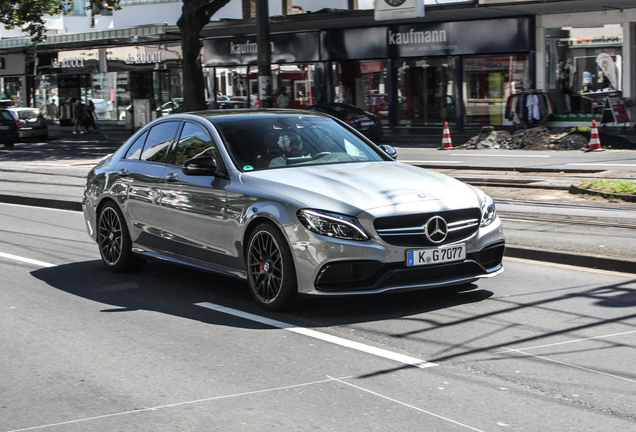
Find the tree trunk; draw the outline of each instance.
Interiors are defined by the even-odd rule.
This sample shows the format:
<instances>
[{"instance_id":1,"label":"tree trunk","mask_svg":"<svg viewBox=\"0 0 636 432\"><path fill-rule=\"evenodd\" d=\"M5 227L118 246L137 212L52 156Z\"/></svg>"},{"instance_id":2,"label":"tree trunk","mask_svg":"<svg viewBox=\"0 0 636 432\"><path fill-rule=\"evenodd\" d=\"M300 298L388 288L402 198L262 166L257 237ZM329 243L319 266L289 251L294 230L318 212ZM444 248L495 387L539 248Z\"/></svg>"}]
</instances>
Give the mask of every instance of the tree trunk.
<instances>
[{"instance_id":1,"label":"tree trunk","mask_svg":"<svg viewBox=\"0 0 636 432\"><path fill-rule=\"evenodd\" d=\"M177 23L181 33L181 43L183 58L182 62L184 107L185 111L206 110L207 106L205 98L205 82L201 60L201 49L202 45L199 38L200 33L204 26L210 21L210 17L231 0L183 0L182 14Z\"/></svg>"},{"instance_id":2,"label":"tree trunk","mask_svg":"<svg viewBox=\"0 0 636 432\"><path fill-rule=\"evenodd\" d=\"M181 33L181 43L183 58L182 64L183 82L184 110L189 111L203 110L207 108L205 97L205 84L201 61L201 49L202 45L199 38L200 32L205 24L200 24L201 20L197 18L196 11L187 11L184 3L182 15L178 23Z\"/></svg>"}]
</instances>

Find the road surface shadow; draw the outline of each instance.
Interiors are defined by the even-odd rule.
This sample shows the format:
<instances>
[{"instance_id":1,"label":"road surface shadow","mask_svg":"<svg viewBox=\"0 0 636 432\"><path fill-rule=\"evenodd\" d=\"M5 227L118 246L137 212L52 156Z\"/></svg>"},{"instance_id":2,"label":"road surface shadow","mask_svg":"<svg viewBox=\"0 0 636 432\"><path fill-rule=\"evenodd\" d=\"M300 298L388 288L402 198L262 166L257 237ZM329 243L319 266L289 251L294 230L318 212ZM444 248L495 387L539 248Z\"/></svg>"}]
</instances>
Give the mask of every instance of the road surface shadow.
<instances>
[{"instance_id":1,"label":"road surface shadow","mask_svg":"<svg viewBox=\"0 0 636 432\"><path fill-rule=\"evenodd\" d=\"M40 269L30 273L36 278L55 288L86 299L104 304L103 312L121 312L141 310L155 311L213 324L262 329L263 325L209 310L195 305L195 303L208 302L304 327L325 327L380 320L401 318L416 314L421 314L462 304L479 302L491 297L492 292L480 289L454 294L444 294L437 291L420 291L375 295L338 297L312 297L307 299L301 307L296 310L284 312L269 312L258 307L251 297L247 282L174 265L167 265L157 262L148 262L142 271L134 273L114 274L105 269L100 260L96 260Z\"/></svg>"}]
</instances>

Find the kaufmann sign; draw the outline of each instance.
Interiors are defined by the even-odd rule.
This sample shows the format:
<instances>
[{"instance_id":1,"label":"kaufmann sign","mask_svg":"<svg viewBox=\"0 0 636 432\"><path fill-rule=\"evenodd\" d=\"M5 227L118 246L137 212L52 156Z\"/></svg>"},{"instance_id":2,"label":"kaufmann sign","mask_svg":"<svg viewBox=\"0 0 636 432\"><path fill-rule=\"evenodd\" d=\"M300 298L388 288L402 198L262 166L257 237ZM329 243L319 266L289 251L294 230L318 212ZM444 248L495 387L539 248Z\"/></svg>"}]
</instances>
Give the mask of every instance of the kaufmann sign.
<instances>
[{"instance_id":1,"label":"kaufmann sign","mask_svg":"<svg viewBox=\"0 0 636 432\"><path fill-rule=\"evenodd\" d=\"M375 0L374 20L391 20L424 17L424 0Z\"/></svg>"}]
</instances>

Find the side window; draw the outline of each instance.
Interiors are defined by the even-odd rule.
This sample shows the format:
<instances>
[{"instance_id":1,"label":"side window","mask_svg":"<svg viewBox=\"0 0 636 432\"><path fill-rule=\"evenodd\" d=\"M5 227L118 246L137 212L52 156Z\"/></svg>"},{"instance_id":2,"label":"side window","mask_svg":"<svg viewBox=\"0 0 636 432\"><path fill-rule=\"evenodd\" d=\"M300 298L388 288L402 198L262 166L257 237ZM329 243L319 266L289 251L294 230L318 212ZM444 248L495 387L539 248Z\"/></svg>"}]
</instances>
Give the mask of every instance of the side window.
<instances>
[{"instance_id":1,"label":"side window","mask_svg":"<svg viewBox=\"0 0 636 432\"><path fill-rule=\"evenodd\" d=\"M135 141L129 148L124 158L130 160L140 160L141 151L148 135L148 130L138 137Z\"/></svg>"},{"instance_id":2,"label":"side window","mask_svg":"<svg viewBox=\"0 0 636 432\"><path fill-rule=\"evenodd\" d=\"M175 136L180 123L172 121L174 122L168 122L160 123L150 129L141 156L141 160L153 162L165 163L168 161L167 157L170 146Z\"/></svg>"},{"instance_id":3,"label":"side window","mask_svg":"<svg viewBox=\"0 0 636 432\"><path fill-rule=\"evenodd\" d=\"M218 154L217 149L213 141L207 131L200 126L193 123L186 122L181 133L175 153L175 164L180 165L190 159L201 156L209 156L218 160Z\"/></svg>"}]
</instances>

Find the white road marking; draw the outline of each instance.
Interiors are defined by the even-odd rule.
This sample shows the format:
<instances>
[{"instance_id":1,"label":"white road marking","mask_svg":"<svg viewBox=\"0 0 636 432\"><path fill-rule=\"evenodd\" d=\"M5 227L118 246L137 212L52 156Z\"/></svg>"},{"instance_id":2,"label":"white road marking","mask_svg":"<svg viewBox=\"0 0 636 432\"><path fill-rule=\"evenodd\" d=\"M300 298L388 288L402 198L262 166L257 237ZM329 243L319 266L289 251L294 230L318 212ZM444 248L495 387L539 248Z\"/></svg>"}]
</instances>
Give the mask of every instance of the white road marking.
<instances>
[{"instance_id":1,"label":"white road marking","mask_svg":"<svg viewBox=\"0 0 636 432\"><path fill-rule=\"evenodd\" d=\"M582 370L609 377L634 383L636 383L636 380L623 377L617 375L611 374L604 372L573 364L549 358L544 356L536 355L525 352L521 349L504 348L507 352L512 352L531 357L563 365L569 367Z\"/></svg>"},{"instance_id":2,"label":"white road marking","mask_svg":"<svg viewBox=\"0 0 636 432\"><path fill-rule=\"evenodd\" d=\"M35 265L42 267L53 267L57 266L57 265L44 262L27 258L14 255L1 252L0 253L0 257L12 260Z\"/></svg>"},{"instance_id":3,"label":"white road marking","mask_svg":"<svg viewBox=\"0 0 636 432\"><path fill-rule=\"evenodd\" d=\"M432 163L443 164L458 164L463 162L461 161L449 161L437 160L433 161L419 160L401 160L400 158L399 162L406 163L427 163L434 164Z\"/></svg>"},{"instance_id":4,"label":"white road marking","mask_svg":"<svg viewBox=\"0 0 636 432\"><path fill-rule=\"evenodd\" d=\"M636 167L636 164L623 164L603 163L595 163L592 162L588 163L573 163L567 164L565 165L574 166L609 166L628 167Z\"/></svg>"},{"instance_id":5,"label":"white road marking","mask_svg":"<svg viewBox=\"0 0 636 432\"><path fill-rule=\"evenodd\" d=\"M624 332L605 335L596 336L571 340L549 344L542 345L522 348L518 349L521 351L525 351L535 349L550 347L561 345L586 341L600 339L608 338L618 336L629 334L636 333L636 329L632 331L628 331ZM506 350L509 348L505 348Z\"/></svg>"},{"instance_id":6,"label":"white road marking","mask_svg":"<svg viewBox=\"0 0 636 432\"><path fill-rule=\"evenodd\" d=\"M8 432L20 432L48 428L64 425L74 424L84 422L97 420L119 416L134 414L181 406L226 399L284 390L320 384L334 381L343 382L342 380L351 377L336 378L328 377L328 379L274 388L234 394L213 397L158 406L121 412L75 420L20 429L13 430Z\"/></svg>"},{"instance_id":7,"label":"white road marking","mask_svg":"<svg viewBox=\"0 0 636 432\"><path fill-rule=\"evenodd\" d=\"M207 302L195 303L195 305L263 324L267 325L331 343L374 355L420 368L432 367L438 365L412 357L367 345L357 342L308 329L299 327L286 323L241 311L221 306Z\"/></svg>"},{"instance_id":8,"label":"white road marking","mask_svg":"<svg viewBox=\"0 0 636 432\"><path fill-rule=\"evenodd\" d=\"M334 378L334 380L343 384L353 387L357 389L371 394L390 401L397 404L404 406L429 415L452 423L471 430L481 432L483 432L480 430L459 422L423 409L400 401L378 393L339 379Z\"/></svg>"},{"instance_id":9,"label":"white road marking","mask_svg":"<svg viewBox=\"0 0 636 432\"><path fill-rule=\"evenodd\" d=\"M493 154L482 154L462 153L450 153L450 155L455 156L459 156L482 157L486 157L490 158L495 157L506 157L517 158L521 157L525 159L530 158L550 158L550 155L522 155L524 156L516 155Z\"/></svg>"}]
</instances>

